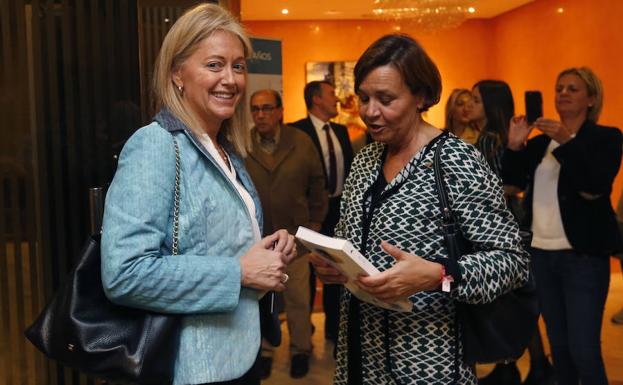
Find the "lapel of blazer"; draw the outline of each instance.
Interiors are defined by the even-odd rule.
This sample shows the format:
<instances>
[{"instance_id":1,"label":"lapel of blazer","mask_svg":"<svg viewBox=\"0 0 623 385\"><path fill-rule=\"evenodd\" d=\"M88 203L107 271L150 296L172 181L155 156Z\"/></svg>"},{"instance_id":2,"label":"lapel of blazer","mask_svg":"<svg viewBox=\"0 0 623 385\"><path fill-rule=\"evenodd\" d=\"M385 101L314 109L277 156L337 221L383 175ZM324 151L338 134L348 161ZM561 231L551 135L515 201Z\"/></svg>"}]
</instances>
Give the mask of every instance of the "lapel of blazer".
<instances>
[{"instance_id":1,"label":"lapel of blazer","mask_svg":"<svg viewBox=\"0 0 623 385\"><path fill-rule=\"evenodd\" d=\"M311 138L322 160L323 158L324 160L321 147L318 135L317 134L316 130L309 116L308 116L305 121L305 125L303 127L304 129L308 134Z\"/></svg>"},{"instance_id":2,"label":"lapel of blazer","mask_svg":"<svg viewBox=\"0 0 623 385\"><path fill-rule=\"evenodd\" d=\"M535 163L537 167L544 157L548 147L551 141L551 138L544 134L542 134L535 138L535 145L531 153L529 153L529 158Z\"/></svg>"},{"instance_id":3,"label":"lapel of blazer","mask_svg":"<svg viewBox=\"0 0 623 385\"><path fill-rule=\"evenodd\" d=\"M253 150L250 154L260 165L270 172L272 172L279 167L279 166L286 158L290 152L294 150L295 144L292 136L292 132L285 125L281 127L279 143L276 150L273 154L269 154L260 149L255 129L252 132L254 142L254 146Z\"/></svg>"},{"instance_id":4,"label":"lapel of blazer","mask_svg":"<svg viewBox=\"0 0 623 385\"><path fill-rule=\"evenodd\" d=\"M347 173L352 159L352 156L350 152L351 146L350 141L346 127L337 125L332 123L333 131L334 131L339 142L342 150L344 166L345 173ZM344 129L341 128L344 127Z\"/></svg>"}]
</instances>

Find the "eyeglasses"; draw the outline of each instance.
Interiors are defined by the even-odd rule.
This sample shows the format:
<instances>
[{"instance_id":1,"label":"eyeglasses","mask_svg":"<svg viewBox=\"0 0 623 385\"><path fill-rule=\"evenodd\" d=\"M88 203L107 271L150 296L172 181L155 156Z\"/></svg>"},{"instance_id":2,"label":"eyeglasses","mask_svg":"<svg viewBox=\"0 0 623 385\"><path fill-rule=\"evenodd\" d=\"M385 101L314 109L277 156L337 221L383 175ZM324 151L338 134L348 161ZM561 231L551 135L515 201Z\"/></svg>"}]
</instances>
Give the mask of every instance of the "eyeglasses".
<instances>
[{"instance_id":1,"label":"eyeglasses","mask_svg":"<svg viewBox=\"0 0 623 385\"><path fill-rule=\"evenodd\" d=\"M263 105L261 106L251 106L251 113L256 114L260 112L260 111L266 114L272 113L277 107L276 106L268 105Z\"/></svg>"}]
</instances>

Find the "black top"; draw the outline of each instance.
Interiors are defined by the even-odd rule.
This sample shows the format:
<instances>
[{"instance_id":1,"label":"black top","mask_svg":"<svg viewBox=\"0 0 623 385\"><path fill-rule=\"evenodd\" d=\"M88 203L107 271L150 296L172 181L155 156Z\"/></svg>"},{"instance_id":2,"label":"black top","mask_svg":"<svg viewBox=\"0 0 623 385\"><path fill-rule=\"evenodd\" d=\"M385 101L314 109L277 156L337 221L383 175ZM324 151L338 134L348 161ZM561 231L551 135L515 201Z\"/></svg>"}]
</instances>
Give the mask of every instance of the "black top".
<instances>
[{"instance_id":1,"label":"black top","mask_svg":"<svg viewBox=\"0 0 623 385\"><path fill-rule=\"evenodd\" d=\"M623 137L618 128L602 126L587 120L582 125L574 138L555 149L552 153L561 165L558 183L558 197L563 227L570 243L575 250L582 253L609 255L623 248L623 243L618 229L614 212L611 205L610 196L613 182L621 162ZM534 176L536 169L544 157L551 139L545 135L539 135L529 140L526 147L519 151L506 150L503 157L502 178L505 184L512 185L526 191L524 202L526 210L525 226L531 226Z\"/></svg>"}]
</instances>

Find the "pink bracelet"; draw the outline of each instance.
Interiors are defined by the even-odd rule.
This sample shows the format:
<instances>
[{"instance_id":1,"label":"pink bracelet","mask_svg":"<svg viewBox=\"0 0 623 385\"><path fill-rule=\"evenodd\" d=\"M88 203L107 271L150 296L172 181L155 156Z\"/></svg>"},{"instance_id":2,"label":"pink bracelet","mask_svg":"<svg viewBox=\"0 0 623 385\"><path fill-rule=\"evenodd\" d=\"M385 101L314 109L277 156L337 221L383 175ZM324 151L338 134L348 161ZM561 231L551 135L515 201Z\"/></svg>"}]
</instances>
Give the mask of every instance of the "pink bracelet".
<instances>
[{"instance_id":1,"label":"pink bracelet","mask_svg":"<svg viewBox=\"0 0 623 385\"><path fill-rule=\"evenodd\" d=\"M446 275L446 273L445 266L441 265L442 268L441 273L441 288L442 292L450 292L451 288L451 284L454 280L452 276L450 275Z\"/></svg>"}]
</instances>

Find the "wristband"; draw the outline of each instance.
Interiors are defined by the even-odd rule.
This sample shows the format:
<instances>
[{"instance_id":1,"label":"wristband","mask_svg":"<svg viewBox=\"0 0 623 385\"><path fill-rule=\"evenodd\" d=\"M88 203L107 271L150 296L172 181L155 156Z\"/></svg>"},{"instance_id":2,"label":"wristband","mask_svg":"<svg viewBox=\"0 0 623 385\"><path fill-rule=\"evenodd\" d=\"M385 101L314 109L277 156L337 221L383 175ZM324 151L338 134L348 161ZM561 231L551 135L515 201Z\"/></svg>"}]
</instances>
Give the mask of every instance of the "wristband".
<instances>
[{"instance_id":1,"label":"wristband","mask_svg":"<svg viewBox=\"0 0 623 385\"><path fill-rule=\"evenodd\" d=\"M444 292L450 292L451 288L451 284L454 280L452 276L446 274L446 270L444 265L440 263L441 267L441 275L440 280L441 290Z\"/></svg>"},{"instance_id":2,"label":"wristband","mask_svg":"<svg viewBox=\"0 0 623 385\"><path fill-rule=\"evenodd\" d=\"M462 281L462 276L458 264L455 260L447 258L438 257L430 260L433 262L438 263L442 266L441 277L441 287L442 291L447 292L451 291L452 284L457 285Z\"/></svg>"}]
</instances>

